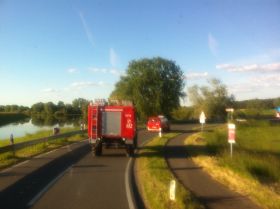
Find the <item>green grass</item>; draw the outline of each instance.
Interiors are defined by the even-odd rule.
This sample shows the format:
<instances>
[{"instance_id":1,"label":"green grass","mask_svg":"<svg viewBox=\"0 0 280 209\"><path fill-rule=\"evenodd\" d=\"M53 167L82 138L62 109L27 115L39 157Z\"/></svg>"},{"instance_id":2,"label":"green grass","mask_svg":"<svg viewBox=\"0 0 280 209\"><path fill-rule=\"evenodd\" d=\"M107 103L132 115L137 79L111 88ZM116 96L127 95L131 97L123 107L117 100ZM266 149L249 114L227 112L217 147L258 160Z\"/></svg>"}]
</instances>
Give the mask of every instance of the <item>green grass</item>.
<instances>
[{"instance_id":1,"label":"green grass","mask_svg":"<svg viewBox=\"0 0 280 209\"><path fill-rule=\"evenodd\" d=\"M27 134L23 137L20 137L14 138L14 143L18 143L32 140L41 138L46 137L53 135L53 131L51 130L42 130L44 131L39 131L33 134ZM71 128L67 127L68 128L62 128L60 129L60 133L64 133L74 131L79 130L79 127L75 127ZM3 139L5 140L0 140L0 147L6 146L10 144L10 140L8 139Z\"/></svg>"},{"instance_id":2,"label":"green grass","mask_svg":"<svg viewBox=\"0 0 280 209\"><path fill-rule=\"evenodd\" d=\"M210 153L215 154L219 157L221 164L228 166L238 172L256 179L262 183L269 185L272 184L280 184L280 141L279 126L272 126L265 122L257 122L253 121L246 124L238 124L236 128L236 144L233 145L234 149L234 159L231 159L229 155L229 146L227 140L227 129L225 125L211 133L204 133L203 137L207 139L207 146Z\"/></svg>"},{"instance_id":3,"label":"green grass","mask_svg":"<svg viewBox=\"0 0 280 209\"><path fill-rule=\"evenodd\" d=\"M164 157L163 148L167 141L171 138L176 136L178 134L172 133L168 134L164 134L162 138L156 137L151 141L143 148L141 148L137 162L137 166L138 178L139 182L141 182L140 187L141 193L143 197L146 207L151 209L156 208L166 209L170 208L175 209L188 208L186 209L197 208L203 208L193 197L189 192L185 190L183 186L176 180L176 200L174 201L169 200L169 189L170 181L175 178L168 168Z\"/></svg>"},{"instance_id":4,"label":"green grass","mask_svg":"<svg viewBox=\"0 0 280 209\"><path fill-rule=\"evenodd\" d=\"M80 141L86 138L86 134L77 134L67 137L62 137L55 140L49 141L50 142L41 143L24 148L18 150L14 152L11 151L0 154L0 169L1 169L5 168L22 161L34 156L51 150L59 147L79 141Z\"/></svg>"},{"instance_id":5,"label":"green grass","mask_svg":"<svg viewBox=\"0 0 280 209\"><path fill-rule=\"evenodd\" d=\"M189 146L189 151L196 160L198 162L206 161L212 159L220 167L232 171L239 176L254 183L246 188L246 186L239 190L238 186L234 186L234 189L248 193L254 201L266 208L280 208L280 133L279 135L280 127L275 125L271 125L267 122L263 121L248 121L245 123L237 124L236 129L236 144L233 145L233 156L231 159L230 154L229 145L227 141L227 126L223 125L210 131L206 131L202 133L197 134L192 138L187 139ZM252 191L249 187L253 188L257 184L261 185L256 187L262 189L255 189L258 191ZM217 169L208 169L211 174ZM229 185L230 183L226 179L223 183ZM274 201L272 201L272 197L275 197ZM205 165L206 168L209 165Z\"/></svg>"},{"instance_id":6,"label":"green grass","mask_svg":"<svg viewBox=\"0 0 280 209\"><path fill-rule=\"evenodd\" d=\"M267 118L271 118L275 117L275 110L273 109L262 109L252 108L250 109L239 109L234 112L234 116L235 118L250 119L258 119Z\"/></svg>"}]
</instances>

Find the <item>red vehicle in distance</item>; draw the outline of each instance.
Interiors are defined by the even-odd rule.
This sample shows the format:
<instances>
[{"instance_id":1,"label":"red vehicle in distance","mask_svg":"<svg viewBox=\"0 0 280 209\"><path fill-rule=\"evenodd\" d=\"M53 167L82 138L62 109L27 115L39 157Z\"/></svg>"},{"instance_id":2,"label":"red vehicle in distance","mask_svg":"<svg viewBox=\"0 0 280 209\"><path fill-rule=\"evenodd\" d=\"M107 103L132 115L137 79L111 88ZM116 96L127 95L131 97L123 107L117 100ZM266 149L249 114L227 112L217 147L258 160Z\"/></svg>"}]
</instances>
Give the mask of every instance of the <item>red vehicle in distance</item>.
<instances>
[{"instance_id":1,"label":"red vehicle in distance","mask_svg":"<svg viewBox=\"0 0 280 209\"><path fill-rule=\"evenodd\" d=\"M170 126L169 122L167 118L161 115L157 116L149 117L148 121L146 126L148 131L155 131L159 132L160 130L164 132L168 132L170 130Z\"/></svg>"}]
</instances>

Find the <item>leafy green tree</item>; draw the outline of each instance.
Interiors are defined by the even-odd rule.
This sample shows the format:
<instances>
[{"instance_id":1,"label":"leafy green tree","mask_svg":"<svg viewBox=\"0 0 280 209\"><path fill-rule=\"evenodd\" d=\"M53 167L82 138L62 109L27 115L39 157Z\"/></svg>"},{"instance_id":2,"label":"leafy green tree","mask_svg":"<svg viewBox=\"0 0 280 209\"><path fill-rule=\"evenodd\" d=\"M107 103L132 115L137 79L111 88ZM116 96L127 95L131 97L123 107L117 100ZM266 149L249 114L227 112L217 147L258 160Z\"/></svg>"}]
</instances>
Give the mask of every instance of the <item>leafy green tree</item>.
<instances>
[{"instance_id":1,"label":"leafy green tree","mask_svg":"<svg viewBox=\"0 0 280 209\"><path fill-rule=\"evenodd\" d=\"M232 107L234 104L234 99L233 95L229 96L225 85L221 83L221 81L217 79L210 79L208 82L209 86L202 86L200 87L196 85L193 86L188 89L188 95L190 100L194 106L196 111L196 115L199 116L200 112L203 111L205 112L207 118L218 120L222 120L226 118L226 113L225 109L228 107Z\"/></svg>"},{"instance_id":2,"label":"leafy green tree","mask_svg":"<svg viewBox=\"0 0 280 209\"><path fill-rule=\"evenodd\" d=\"M81 113L84 114L87 112L87 107L89 103L89 101L85 99L81 98L76 98L78 99L74 99L72 102L72 105L76 113L81 114Z\"/></svg>"},{"instance_id":3,"label":"leafy green tree","mask_svg":"<svg viewBox=\"0 0 280 209\"><path fill-rule=\"evenodd\" d=\"M59 101L56 106L57 111L55 113L56 116L62 115L66 115L66 108L64 102L60 101Z\"/></svg>"},{"instance_id":4,"label":"leafy green tree","mask_svg":"<svg viewBox=\"0 0 280 209\"><path fill-rule=\"evenodd\" d=\"M52 102L48 102L44 104L44 112L49 115L53 115L56 110L56 107L54 103Z\"/></svg>"},{"instance_id":5,"label":"leafy green tree","mask_svg":"<svg viewBox=\"0 0 280 209\"><path fill-rule=\"evenodd\" d=\"M173 120L180 121L189 121L194 120L195 116L194 115L194 108L192 107L187 107L183 106L173 110L171 115Z\"/></svg>"},{"instance_id":6,"label":"leafy green tree","mask_svg":"<svg viewBox=\"0 0 280 209\"><path fill-rule=\"evenodd\" d=\"M38 103L36 103L32 105L31 109L32 113L40 113L44 111L44 103L40 102Z\"/></svg>"},{"instance_id":7,"label":"leafy green tree","mask_svg":"<svg viewBox=\"0 0 280 209\"><path fill-rule=\"evenodd\" d=\"M11 105L6 105L4 109L5 109L5 112L11 112Z\"/></svg>"},{"instance_id":8,"label":"leafy green tree","mask_svg":"<svg viewBox=\"0 0 280 209\"><path fill-rule=\"evenodd\" d=\"M157 57L158 58L134 60L129 63L126 75L121 77L120 81L116 84L113 92L111 93L110 98L115 99L127 99L133 101L137 109L137 111L141 119L145 119L151 115L163 114L167 116L170 116L172 110L180 106L180 97L184 96L183 90L184 82L183 73L178 65L173 61Z\"/></svg>"},{"instance_id":9,"label":"leafy green tree","mask_svg":"<svg viewBox=\"0 0 280 209\"><path fill-rule=\"evenodd\" d=\"M10 109L11 107L10 112L19 112L19 106L17 105L11 105L10 107Z\"/></svg>"},{"instance_id":10,"label":"leafy green tree","mask_svg":"<svg viewBox=\"0 0 280 209\"><path fill-rule=\"evenodd\" d=\"M69 114L73 114L74 113L73 106L71 104L67 104L65 105L66 113Z\"/></svg>"},{"instance_id":11,"label":"leafy green tree","mask_svg":"<svg viewBox=\"0 0 280 209\"><path fill-rule=\"evenodd\" d=\"M59 101L57 104L57 109L60 110L61 110L65 108L65 105L63 101Z\"/></svg>"},{"instance_id":12,"label":"leafy green tree","mask_svg":"<svg viewBox=\"0 0 280 209\"><path fill-rule=\"evenodd\" d=\"M27 113L28 113L30 109L29 107L23 106L19 106L18 109L19 112L24 113L22 112Z\"/></svg>"},{"instance_id":13,"label":"leafy green tree","mask_svg":"<svg viewBox=\"0 0 280 209\"><path fill-rule=\"evenodd\" d=\"M275 100L274 98L273 105L275 107L276 107L280 106L280 98L276 98Z\"/></svg>"}]
</instances>

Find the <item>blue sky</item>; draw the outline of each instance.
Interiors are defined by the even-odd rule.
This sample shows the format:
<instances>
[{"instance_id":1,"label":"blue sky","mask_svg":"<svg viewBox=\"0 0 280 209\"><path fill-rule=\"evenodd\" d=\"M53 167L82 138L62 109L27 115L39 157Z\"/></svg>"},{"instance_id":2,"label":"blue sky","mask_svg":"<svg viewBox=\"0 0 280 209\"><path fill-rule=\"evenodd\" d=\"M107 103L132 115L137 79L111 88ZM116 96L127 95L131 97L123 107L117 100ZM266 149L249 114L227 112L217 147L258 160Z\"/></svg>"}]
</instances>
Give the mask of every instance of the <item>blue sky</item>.
<instances>
[{"instance_id":1,"label":"blue sky","mask_svg":"<svg viewBox=\"0 0 280 209\"><path fill-rule=\"evenodd\" d=\"M122 74L124 74L129 62L134 59L149 58L159 56L173 60L180 66L186 77L186 87L196 84L204 84L208 78L217 77L227 86L230 93L234 94L237 100L256 98L279 97L280 77L280 0L240 0L232 1L222 0L218 1L154 0L99 1L91 0L87 1L61 0L0 0L0 105L13 104L25 105L29 106L37 102L62 101L69 103L74 99L80 97L91 100L97 98L107 98Z\"/></svg>"}]
</instances>

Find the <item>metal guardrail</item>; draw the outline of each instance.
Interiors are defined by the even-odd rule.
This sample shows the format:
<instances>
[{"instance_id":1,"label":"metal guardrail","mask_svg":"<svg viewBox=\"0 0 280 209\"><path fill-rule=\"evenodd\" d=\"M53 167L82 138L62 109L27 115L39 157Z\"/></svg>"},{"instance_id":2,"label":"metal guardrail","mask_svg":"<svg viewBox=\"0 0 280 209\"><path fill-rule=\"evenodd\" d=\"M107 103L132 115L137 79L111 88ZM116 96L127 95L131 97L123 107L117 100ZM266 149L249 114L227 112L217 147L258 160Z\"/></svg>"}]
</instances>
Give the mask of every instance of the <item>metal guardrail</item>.
<instances>
[{"instance_id":1,"label":"metal guardrail","mask_svg":"<svg viewBox=\"0 0 280 209\"><path fill-rule=\"evenodd\" d=\"M86 133L87 130L77 130L79 131L67 132L62 134L58 134L46 137L41 138L28 141L24 142L17 143L15 144L2 147L0 147L0 154L6 152L11 151L15 151L19 149L20 149L34 145L41 143L46 143L54 140L59 138L71 136L76 134L85 133Z\"/></svg>"}]
</instances>

